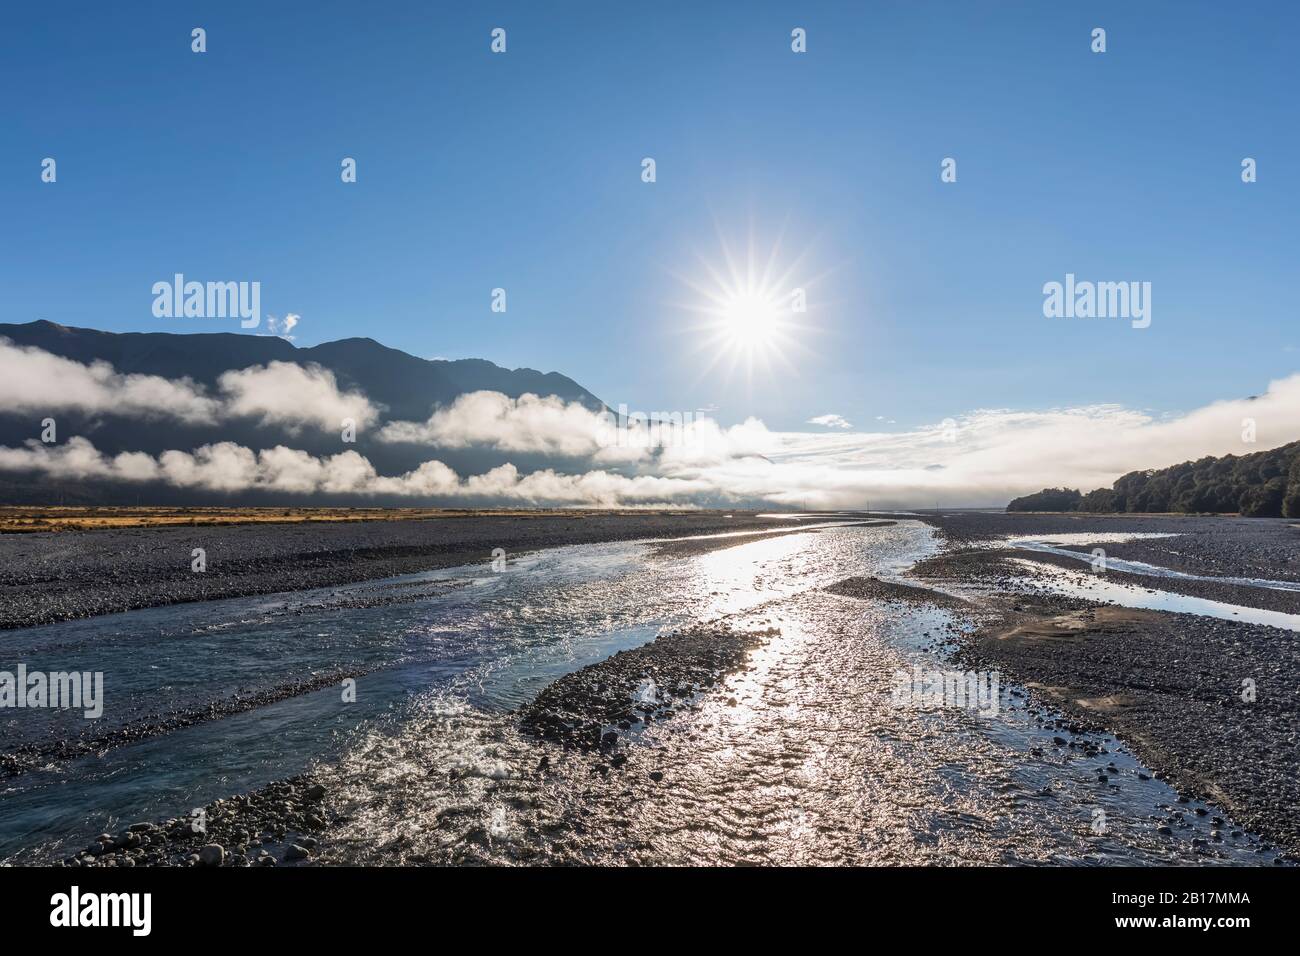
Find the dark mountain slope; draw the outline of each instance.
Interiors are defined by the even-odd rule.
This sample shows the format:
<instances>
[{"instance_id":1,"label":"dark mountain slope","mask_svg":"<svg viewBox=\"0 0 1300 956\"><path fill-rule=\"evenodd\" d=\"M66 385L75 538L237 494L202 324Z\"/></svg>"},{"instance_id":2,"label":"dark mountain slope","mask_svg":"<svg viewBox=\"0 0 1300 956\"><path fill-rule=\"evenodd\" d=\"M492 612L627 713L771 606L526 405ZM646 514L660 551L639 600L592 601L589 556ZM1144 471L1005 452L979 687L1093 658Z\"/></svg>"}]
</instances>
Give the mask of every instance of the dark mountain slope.
<instances>
[{"instance_id":1,"label":"dark mountain slope","mask_svg":"<svg viewBox=\"0 0 1300 956\"><path fill-rule=\"evenodd\" d=\"M212 387L222 372L275 361L318 364L334 372L343 386L361 389L374 401L390 406L392 418L425 419L434 403L445 403L466 392L487 389L516 397L529 392L581 402L598 411L603 406L596 397L566 376L525 368L509 370L482 359L425 360L385 346L369 338L350 338L301 349L279 337L236 333L114 333L62 326L44 320L25 324L0 324L0 337L84 363L101 360L111 363L118 372L151 374L169 378L187 377Z\"/></svg>"},{"instance_id":2,"label":"dark mountain slope","mask_svg":"<svg viewBox=\"0 0 1300 956\"><path fill-rule=\"evenodd\" d=\"M367 338L351 338L301 349L278 337L235 333L112 333L39 321L25 324L0 324L0 336L22 346L33 346L80 363L107 362L118 372L191 379L216 393L216 382L223 372L277 361L319 365L333 372L342 390L359 390L383 409L380 420L347 447L367 456L382 474L399 474L435 457L463 474L476 474L509 461L524 471L566 464L534 455L507 454L486 448L446 449L380 443L373 438L383 423L395 420L424 421L436 405L445 405L466 392L491 389L515 398L526 393L557 396L599 410L605 407L597 397L566 376L524 368L511 370L481 359L425 360ZM170 449L190 450L205 444L228 441L259 450L283 444L321 456L343 451L338 435L305 429L292 434L251 419L229 420L213 425L189 425L168 419L145 421L109 414L85 415L64 411L57 416L60 442L81 434L107 455L139 450L154 455ZM40 503L56 492L46 478L10 473L0 475L0 503ZM101 488L92 484L62 482L56 494L64 500L88 503L133 502L139 498L142 488ZM40 435L41 414L0 409L0 445L16 447ZM190 492L148 488L144 497L167 503L200 498Z\"/></svg>"}]
</instances>

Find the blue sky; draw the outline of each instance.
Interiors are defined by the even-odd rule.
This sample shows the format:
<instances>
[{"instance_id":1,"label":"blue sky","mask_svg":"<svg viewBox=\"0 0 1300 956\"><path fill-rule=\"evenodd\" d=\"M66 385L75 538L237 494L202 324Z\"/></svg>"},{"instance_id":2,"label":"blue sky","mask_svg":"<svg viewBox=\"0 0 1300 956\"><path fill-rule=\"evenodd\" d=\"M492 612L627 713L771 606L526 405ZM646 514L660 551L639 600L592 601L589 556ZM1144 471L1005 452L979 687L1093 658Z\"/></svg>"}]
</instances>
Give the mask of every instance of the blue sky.
<instances>
[{"instance_id":1,"label":"blue sky","mask_svg":"<svg viewBox=\"0 0 1300 956\"><path fill-rule=\"evenodd\" d=\"M1106 402L1167 413L1263 391L1268 381L1295 371L1300 343L1293 286L1300 193L1295 5L1184 3L665 3L653 4L144 3L30 5L9 9L0 42L1 321L47 320L118 331L239 331L236 321L154 318L150 285L180 272L195 280L260 280L264 312L299 314L298 344L364 335L424 357L473 357L566 373L614 405L681 410L716 405L724 423L755 415L779 429L831 411L862 427L910 428L978 408L1040 409ZM811 279L805 348L773 375L712 374L685 277L704 278L699 258L720 263L719 234L739 245L752 230L758 247L806 253L796 277ZM1151 281L1153 325L1043 318L1041 286L1070 272L1084 279ZM507 29L508 53L489 52L489 30ZM339 161L356 157L358 183L340 183ZM790 29L808 30L808 53L790 52ZM39 182L43 157L57 158L58 183ZM208 30L208 53L190 52L192 27ZM1239 162L1255 157L1260 181L1243 185ZM940 183L939 162L957 158L958 182ZM489 311L492 288L507 288L508 312ZM1108 52L1091 53L1089 32L1106 28ZM656 158L657 183L640 181L644 156Z\"/></svg>"}]
</instances>

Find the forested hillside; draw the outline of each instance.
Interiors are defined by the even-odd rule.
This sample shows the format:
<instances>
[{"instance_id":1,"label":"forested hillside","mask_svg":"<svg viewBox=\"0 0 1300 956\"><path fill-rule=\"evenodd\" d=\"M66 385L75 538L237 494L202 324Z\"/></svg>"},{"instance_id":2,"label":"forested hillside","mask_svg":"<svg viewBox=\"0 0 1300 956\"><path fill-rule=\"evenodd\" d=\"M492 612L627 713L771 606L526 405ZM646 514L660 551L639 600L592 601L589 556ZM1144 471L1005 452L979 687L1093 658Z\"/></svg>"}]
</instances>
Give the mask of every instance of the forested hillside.
<instances>
[{"instance_id":1,"label":"forested hillside","mask_svg":"<svg viewBox=\"0 0 1300 956\"><path fill-rule=\"evenodd\" d=\"M1300 441L1271 450L1240 456L1206 457L1162 469L1132 472L1119 478L1111 488L1096 489L1086 494L1067 488L1050 489L1015 499L1007 507L1007 511L1076 511L1096 513L1121 513L1130 512L1233 513L1261 517L1300 517Z\"/></svg>"}]
</instances>

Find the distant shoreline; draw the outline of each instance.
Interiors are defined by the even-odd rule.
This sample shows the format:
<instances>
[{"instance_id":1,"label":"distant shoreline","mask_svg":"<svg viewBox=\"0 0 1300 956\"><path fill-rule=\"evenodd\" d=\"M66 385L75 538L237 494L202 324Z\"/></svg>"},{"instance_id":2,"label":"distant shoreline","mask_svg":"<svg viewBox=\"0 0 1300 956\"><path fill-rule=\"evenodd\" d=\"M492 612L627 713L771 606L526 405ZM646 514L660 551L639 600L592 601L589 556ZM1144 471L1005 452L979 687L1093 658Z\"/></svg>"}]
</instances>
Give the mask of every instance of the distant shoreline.
<instances>
[{"instance_id":1,"label":"distant shoreline","mask_svg":"<svg viewBox=\"0 0 1300 956\"><path fill-rule=\"evenodd\" d=\"M474 517L585 517L593 515L650 514L736 514L732 511L673 508L646 510L577 508L564 509L338 507L208 506L0 506L0 534L177 527L427 520Z\"/></svg>"}]
</instances>

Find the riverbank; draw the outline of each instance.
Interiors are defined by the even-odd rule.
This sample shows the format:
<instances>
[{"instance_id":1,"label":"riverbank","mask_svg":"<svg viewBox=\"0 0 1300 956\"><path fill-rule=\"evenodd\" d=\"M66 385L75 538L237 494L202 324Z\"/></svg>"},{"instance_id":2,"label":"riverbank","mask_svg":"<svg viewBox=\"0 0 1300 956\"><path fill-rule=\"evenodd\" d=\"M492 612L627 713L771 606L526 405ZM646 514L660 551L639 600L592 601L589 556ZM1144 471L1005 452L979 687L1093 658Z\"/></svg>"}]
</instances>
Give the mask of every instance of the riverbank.
<instances>
[{"instance_id":1,"label":"riverbank","mask_svg":"<svg viewBox=\"0 0 1300 956\"><path fill-rule=\"evenodd\" d=\"M1071 716L1081 728L1105 728L1126 741L1138 756L1186 795L1204 797L1225 808L1241 823L1300 855L1300 711L1295 690L1300 682L1300 650L1293 630L1198 614L1118 606L1112 585L1124 585L1137 597L1158 592L1300 615L1300 593L1266 587L1108 570L1095 575L1084 560L1008 545L1017 538L1047 541L1070 535L1062 548L1088 557L1097 546L1111 559L1137 561L1189 575L1295 582L1300 579L1300 529L1287 520L1179 517L959 514L924 517L948 542L942 554L915 567L911 575L925 582L979 594L989 617L961 642L960 659L968 666L997 669L1031 689L1041 700ZM1108 536L1128 533L1173 536L1117 541Z\"/></svg>"},{"instance_id":2,"label":"riverbank","mask_svg":"<svg viewBox=\"0 0 1300 956\"><path fill-rule=\"evenodd\" d=\"M743 511L626 512L544 512L447 515L433 519L238 524L191 527L164 526L0 535L0 629L25 627L164 605L322 588L458 566L506 561L525 552L559 546L785 528L786 523ZM196 551L201 551L203 571L195 571Z\"/></svg>"}]
</instances>

